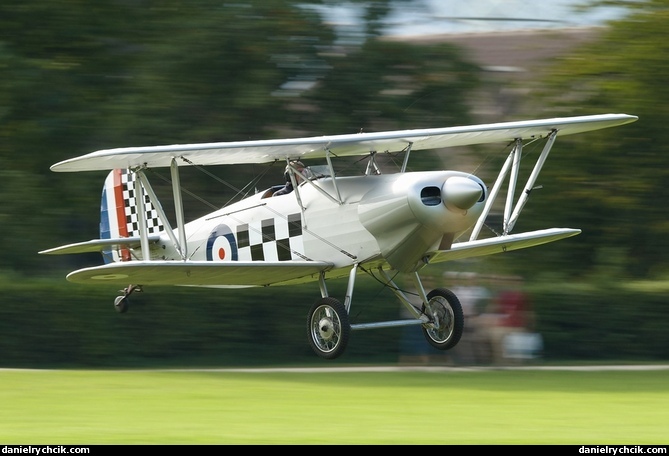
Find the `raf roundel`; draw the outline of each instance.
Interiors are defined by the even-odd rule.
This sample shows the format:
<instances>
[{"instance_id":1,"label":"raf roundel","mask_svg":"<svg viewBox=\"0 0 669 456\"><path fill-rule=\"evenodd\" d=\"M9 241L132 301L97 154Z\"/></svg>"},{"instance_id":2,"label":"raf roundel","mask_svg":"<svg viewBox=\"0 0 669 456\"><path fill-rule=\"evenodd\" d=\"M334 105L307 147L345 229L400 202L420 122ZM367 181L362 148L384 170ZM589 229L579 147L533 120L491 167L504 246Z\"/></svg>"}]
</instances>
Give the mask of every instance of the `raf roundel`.
<instances>
[{"instance_id":1,"label":"raf roundel","mask_svg":"<svg viewBox=\"0 0 669 456\"><path fill-rule=\"evenodd\" d=\"M208 261L220 262L225 261L238 261L238 256L237 243L231 230L226 224L220 224L210 234L208 239L206 252Z\"/></svg>"}]
</instances>

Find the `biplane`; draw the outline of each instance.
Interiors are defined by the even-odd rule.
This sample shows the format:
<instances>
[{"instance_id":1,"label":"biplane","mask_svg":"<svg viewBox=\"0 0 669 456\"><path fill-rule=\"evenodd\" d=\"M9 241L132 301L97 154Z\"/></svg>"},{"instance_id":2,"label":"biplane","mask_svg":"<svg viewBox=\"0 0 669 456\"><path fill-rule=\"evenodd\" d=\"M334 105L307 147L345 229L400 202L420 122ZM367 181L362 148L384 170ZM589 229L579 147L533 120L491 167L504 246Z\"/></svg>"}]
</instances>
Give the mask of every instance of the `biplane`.
<instances>
[{"instance_id":1,"label":"biplane","mask_svg":"<svg viewBox=\"0 0 669 456\"><path fill-rule=\"evenodd\" d=\"M511 234L557 137L628 124L638 117L621 113L452 127L349 134L302 138L105 149L53 164L54 172L109 171L102 192L100 238L46 250L42 254L101 252L105 264L72 271L66 278L73 283L118 284L125 287L113 302L117 311L126 312L130 294L147 286L163 285L228 288L291 285L316 282L321 292L307 313L308 344L321 358L335 359L345 351L352 330L411 325L420 325L428 343L443 351L458 344L465 324L461 305L456 295L444 287L426 291L418 274L426 267L437 263L506 252L537 246L580 234L580 229L554 228ZM179 168L192 165L269 164L286 163L286 177L294 190L274 197L277 187L264 189L194 220L185 222ZM417 151L499 142L507 144L510 151L491 187L472 173L450 170L408 171L410 156ZM409 312L410 318L392 321L353 323L349 320L357 276L369 272L382 280ZM173 227L146 175L149 168L169 168L174 207ZM545 141L523 189L516 198L520 165L525 143ZM485 238L480 232L504 184L506 188L501 232ZM361 156L359 174L339 175L335 164L339 159ZM339 298L328 295L327 280L348 277L345 296ZM377 163L382 154L398 154L397 172L382 173ZM405 290L396 284L400 277L416 289L415 305ZM303 166L317 160L320 165Z\"/></svg>"}]
</instances>

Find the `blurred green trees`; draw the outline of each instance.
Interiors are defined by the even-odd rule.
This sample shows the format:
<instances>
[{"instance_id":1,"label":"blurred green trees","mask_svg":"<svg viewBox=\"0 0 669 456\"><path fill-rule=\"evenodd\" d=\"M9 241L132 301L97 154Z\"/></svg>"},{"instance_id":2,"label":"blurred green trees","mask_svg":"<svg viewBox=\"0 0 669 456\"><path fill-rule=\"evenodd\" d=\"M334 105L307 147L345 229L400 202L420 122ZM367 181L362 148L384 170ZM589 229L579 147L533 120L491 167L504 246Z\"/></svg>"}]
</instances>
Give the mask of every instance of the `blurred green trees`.
<instances>
[{"instance_id":1,"label":"blurred green trees","mask_svg":"<svg viewBox=\"0 0 669 456\"><path fill-rule=\"evenodd\" d=\"M6 232L0 242L6 254L0 260L0 269L43 274L48 264L58 268L81 259L46 259L37 257L36 250L97 235L100 190L106 173L58 174L48 171L52 163L96 150L114 147L252 139L344 133L402 127L443 126L468 119L466 104L468 90L476 85L476 67L451 45L419 46L378 40L379 21L388 11L389 1L366 3L366 27L358 34L363 40L345 40L314 10L297 1L195 2L131 2L104 0L90 4L74 0L9 0L0 4L0 110L1 132L0 151L4 164L0 192L4 202L0 214ZM234 194L226 187L201 176L183 184L202 199L219 206ZM238 189L245 185L259 169L218 169L215 173ZM200 215L211 207L188 208Z\"/></svg>"},{"instance_id":2,"label":"blurred green trees","mask_svg":"<svg viewBox=\"0 0 669 456\"><path fill-rule=\"evenodd\" d=\"M447 44L424 46L379 39L379 19L388 12L389 2L372 2L367 12L368 27L358 40L341 40L314 9L300 7L293 1L224 3L214 1L139 3L104 0L90 5L75 1L7 0L0 5L0 153L3 159L0 183L3 258L0 269L40 273L49 261L35 255L36 250L97 234L99 191L104 174L58 175L48 170L57 161L102 148L187 142L201 142L465 124L474 121L468 110L468 99L478 84L477 69L459 50ZM666 39L667 1L651 0L642 2L614 2L631 5L634 14L602 31L601 39L565 57L548 70L539 102L552 115L572 115L619 111L640 115L640 121L623 129L561 139L541 178L546 188L537 195L538 204L529 204L518 228L558 225L582 227L583 233L554 258L556 264L579 274L609 269L612 260L623 274L663 276L667 271L665 234L668 222L662 203L667 196L664 161L666 73ZM220 202L226 189L196 180L193 191ZM243 184L250 174L220 170L221 174Z\"/></svg>"},{"instance_id":3,"label":"blurred green trees","mask_svg":"<svg viewBox=\"0 0 669 456\"><path fill-rule=\"evenodd\" d=\"M669 225L665 203L669 197L669 167L667 163L669 155L669 112L664 101L669 97L669 62L665 57L669 51L666 27L669 16L669 0L650 0L638 2L613 2L632 6L631 15L612 24L601 32L600 38L557 61L547 72L541 103L549 102L556 114L577 115L610 112L619 112L639 115L636 123L613 130L580 136L558 139L559 153L552 154L541 180L550 183L550 189L540 192L541 203L532 206L532 215L525 214L525 219L537 218L537 223L581 227L584 231L563 251L561 263L580 276L584 274L606 280L616 280L623 277L666 277L669 246L666 235Z\"/></svg>"}]
</instances>

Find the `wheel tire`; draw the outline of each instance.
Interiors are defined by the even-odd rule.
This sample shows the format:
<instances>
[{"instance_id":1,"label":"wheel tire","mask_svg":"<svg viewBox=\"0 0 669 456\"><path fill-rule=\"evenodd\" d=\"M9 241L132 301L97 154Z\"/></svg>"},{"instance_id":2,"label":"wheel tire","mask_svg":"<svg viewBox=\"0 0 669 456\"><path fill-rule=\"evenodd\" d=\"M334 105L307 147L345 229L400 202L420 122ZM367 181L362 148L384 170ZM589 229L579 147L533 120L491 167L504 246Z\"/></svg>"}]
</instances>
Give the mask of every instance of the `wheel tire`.
<instances>
[{"instance_id":1,"label":"wheel tire","mask_svg":"<svg viewBox=\"0 0 669 456\"><path fill-rule=\"evenodd\" d=\"M308 315L307 327L309 343L311 347L318 356L327 359L333 359L339 357L344 351L348 343L351 328L349 322L348 313L345 308L336 298L326 297L317 301L311 308Z\"/></svg>"},{"instance_id":2,"label":"wheel tire","mask_svg":"<svg viewBox=\"0 0 669 456\"><path fill-rule=\"evenodd\" d=\"M119 313L123 313L127 312L129 306L127 297L123 296L119 296L115 298L114 303L115 310Z\"/></svg>"},{"instance_id":3,"label":"wheel tire","mask_svg":"<svg viewBox=\"0 0 669 456\"><path fill-rule=\"evenodd\" d=\"M446 350L454 347L459 342L463 332L464 326L464 317L461 304L455 294L447 289L439 288L431 291L427 296L428 300L428 305L423 305L422 311L430 318L430 322L422 327L423 334L430 345L440 350ZM438 327L432 327L431 323L436 323Z\"/></svg>"}]
</instances>

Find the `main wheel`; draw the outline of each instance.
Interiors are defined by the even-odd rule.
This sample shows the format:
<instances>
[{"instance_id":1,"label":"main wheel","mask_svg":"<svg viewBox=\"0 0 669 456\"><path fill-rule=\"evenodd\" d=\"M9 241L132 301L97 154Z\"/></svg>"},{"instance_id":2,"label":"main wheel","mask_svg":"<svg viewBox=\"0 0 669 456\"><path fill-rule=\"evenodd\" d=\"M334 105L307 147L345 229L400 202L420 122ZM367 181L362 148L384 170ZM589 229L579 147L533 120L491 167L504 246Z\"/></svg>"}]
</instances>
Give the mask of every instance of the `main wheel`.
<instances>
[{"instance_id":1,"label":"main wheel","mask_svg":"<svg viewBox=\"0 0 669 456\"><path fill-rule=\"evenodd\" d=\"M345 308L336 298L326 297L317 301L311 308L308 315L308 336L310 345L316 354L322 358L333 359L341 355L344 351L348 342L350 331L350 326L348 314Z\"/></svg>"},{"instance_id":2,"label":"main wheel","mask_svg":"<svg viewBox=\"0 0 669 456\"><path fill-rule=\"evenodd\" d=\"M430 344L434 347L441 350L446 350L452 348L459 342L463 332L464 324L464 317L461 304L455 294L447 289L439 288L431 291L427 296L428 300L427 307L424 303L422 310L430 319L428 323L423 325L422 329L425 337Z\"/></svg>"}]
</instances>

